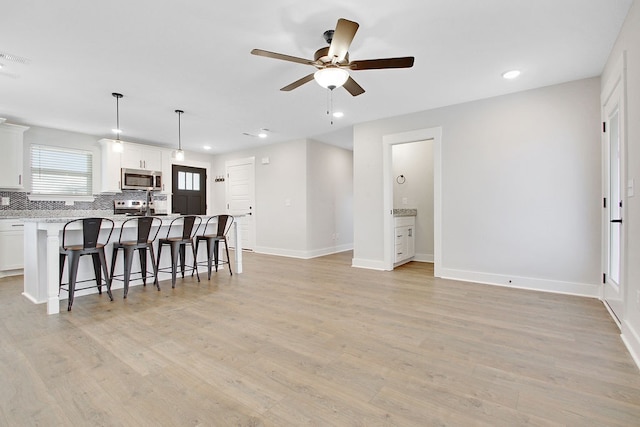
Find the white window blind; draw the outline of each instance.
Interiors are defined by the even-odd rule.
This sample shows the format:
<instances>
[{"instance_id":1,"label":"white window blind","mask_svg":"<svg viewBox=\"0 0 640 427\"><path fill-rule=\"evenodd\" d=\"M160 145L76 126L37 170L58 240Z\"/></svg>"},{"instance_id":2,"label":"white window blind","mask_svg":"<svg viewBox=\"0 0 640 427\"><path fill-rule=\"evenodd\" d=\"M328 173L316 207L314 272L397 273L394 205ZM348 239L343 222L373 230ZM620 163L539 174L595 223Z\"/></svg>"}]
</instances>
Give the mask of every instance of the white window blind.
<instances>
[{"instance_id":1,"label":"white window blind","mask_svg":"<svg viewBox=\"0 0 640 427\"><path fill-rule=\"evenodd\" d=\"M31 145L31 194L70 195L92 195L92 153L84 151L49 146Z\"/></svg>"}]
</instances>

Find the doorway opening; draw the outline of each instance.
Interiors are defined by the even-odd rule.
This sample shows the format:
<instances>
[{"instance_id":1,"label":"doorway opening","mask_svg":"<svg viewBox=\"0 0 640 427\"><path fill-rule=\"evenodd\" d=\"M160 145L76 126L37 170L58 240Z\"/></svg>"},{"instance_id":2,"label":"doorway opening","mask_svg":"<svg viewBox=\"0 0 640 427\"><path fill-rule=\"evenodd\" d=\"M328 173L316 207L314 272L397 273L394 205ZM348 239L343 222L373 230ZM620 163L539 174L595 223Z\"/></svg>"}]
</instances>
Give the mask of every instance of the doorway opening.
<instances>
[{"instance_id":1,"label":"doorway opening","mask_svg":"<svg viewBox=\"0 0 640 427\"><path fill-rule=\"evenodd\" d=\"M414 233L412 237L413 261L433 263L434 259L433 240L434 224L433 211L433 139L392 145L392 169L394 178L393 185L393 209L415 209L417 214L414 218Z\"/></svg>"},{"instance_id":2,"label":"doorway opening","mask_svg":"<svg viewBox=\"0 0 640 427\"><path fill-rule=\"evenodd\" d=\"M434 275L439 278L442 256L441 249L441 139L442 129L437 127L383 136L383 177L384 181L383 190L384 226L384 270L393 270L395 257L394 249L395 245L394 222L393 210L394 206L394 190L393 186L396 181L393 168L393 147L400 144L416 143L422 141L428 141L432 144L433 172L433 251ZM427 254L423 254L426 258Z\"/></svg>"},{"instance_id":3,"label":"doorway opening","mask_svg":"<svg viewBox=\"0 0 640 427\"><path fill-rule=\"evenodd\" d=\"M172 167L172 213L177 213L183 215L202 215L206 214L206 169L173 164Z\"/></svg>"}]
</instances>

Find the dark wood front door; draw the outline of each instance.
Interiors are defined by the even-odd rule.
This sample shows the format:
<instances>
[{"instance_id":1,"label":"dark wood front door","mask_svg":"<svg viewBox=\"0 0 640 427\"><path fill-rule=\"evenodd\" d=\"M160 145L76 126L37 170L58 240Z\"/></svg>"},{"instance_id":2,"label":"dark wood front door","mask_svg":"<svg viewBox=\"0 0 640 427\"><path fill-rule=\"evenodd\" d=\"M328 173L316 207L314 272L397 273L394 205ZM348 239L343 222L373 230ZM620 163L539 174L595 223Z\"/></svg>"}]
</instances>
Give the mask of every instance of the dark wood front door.
<instances>
[{"instance_id":1,"label":"dark wood front door","mask_svg":"<svg viewBox=\"0 0 640 427\"><path fill-rule=\"evenodd\" d=\"M201 214L206 214L206 169L177 165L172 165L172 212L184 215Z\"/></svg>"}]
</instances>

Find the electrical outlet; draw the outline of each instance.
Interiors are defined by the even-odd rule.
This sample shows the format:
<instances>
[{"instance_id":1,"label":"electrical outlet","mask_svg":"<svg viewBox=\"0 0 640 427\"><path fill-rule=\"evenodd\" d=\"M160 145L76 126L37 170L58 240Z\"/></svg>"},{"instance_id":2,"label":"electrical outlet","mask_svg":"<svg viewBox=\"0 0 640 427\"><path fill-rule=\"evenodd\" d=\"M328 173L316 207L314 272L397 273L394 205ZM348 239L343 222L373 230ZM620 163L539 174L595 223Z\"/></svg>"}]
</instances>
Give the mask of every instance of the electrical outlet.
<instances>
[{"instance_id":1,"label":"electrical outlet","mask_svg":"<svg viewBox=\"0 0 640 427\"><path fill-rule=\"evenodd\" d=\"M4 206L9 206L10 204L10 197L2 197L1 200L1 205Z\"/></svg>"}]
</instances>

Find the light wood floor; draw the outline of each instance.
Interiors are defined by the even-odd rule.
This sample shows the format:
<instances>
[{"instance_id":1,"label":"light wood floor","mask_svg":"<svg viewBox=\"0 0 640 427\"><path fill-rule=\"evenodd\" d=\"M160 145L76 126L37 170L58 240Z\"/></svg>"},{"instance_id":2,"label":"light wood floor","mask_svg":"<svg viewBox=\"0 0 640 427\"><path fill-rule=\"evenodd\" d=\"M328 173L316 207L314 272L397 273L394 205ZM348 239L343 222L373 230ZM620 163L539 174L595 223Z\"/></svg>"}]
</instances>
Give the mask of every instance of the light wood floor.
<instances>
[{"instance_id":1,"label":"light wood floor","mask_svg":"<svg viewBox=\"0 0 640 427\"><path fill-rule=\"evenodd\" d=\"M222 270L210 281L179 280L174 290L165 280L159 293L152 286L131 288L127 301L122 299L122 290L114 291L115 302L109 302L106 294L77 297L72 312L47 317L44 305L34 305L21 296L22 277L0 279L0 425L231 426L428 426L432 425L473 426L567 425L640 426L640 374L619 338L619 331L598 300L434 279L430 264L412 263L389 273L350 268L351 252L306 261L246 253L244 274L230 276Z\"/></svg>"}]
</instances>

